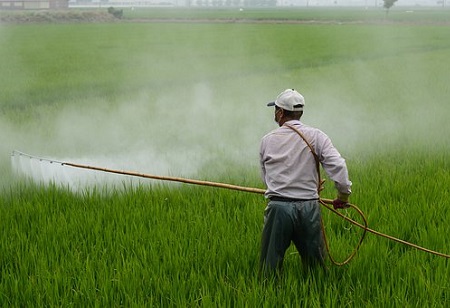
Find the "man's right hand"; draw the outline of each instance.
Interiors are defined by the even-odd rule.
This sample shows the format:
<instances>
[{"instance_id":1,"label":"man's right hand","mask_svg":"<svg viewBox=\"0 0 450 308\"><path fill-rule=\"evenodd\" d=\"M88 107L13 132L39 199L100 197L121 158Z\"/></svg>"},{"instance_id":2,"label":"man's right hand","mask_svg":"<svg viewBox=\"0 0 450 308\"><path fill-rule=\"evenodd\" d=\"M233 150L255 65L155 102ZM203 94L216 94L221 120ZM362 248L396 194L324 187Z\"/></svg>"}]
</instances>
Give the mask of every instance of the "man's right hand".
<instances>
[{"instance_id":1,"label":"man's right hand","mask_svg":"<svg viewBox=\"0 0 450 308\"><path fill-rule=\"evenodd\" d=\"M343 201L337 198L338 199L333 200L333 207L335 210L340 209L344 209L349 207L350 205L347 201Z\"/></svg>"},{"instance_id":2,"label":"man's right hand","mask_svg":"<svg viewBox=\"0 0 450 308\"><path fill-rule=\"evenodd\" d=\"M344 209L350 207L350 205L348 202L349 195L345 194L339 193L336 199L333 200L333 206L335 210L340 209Z\"/></svg>"}]
</instances>

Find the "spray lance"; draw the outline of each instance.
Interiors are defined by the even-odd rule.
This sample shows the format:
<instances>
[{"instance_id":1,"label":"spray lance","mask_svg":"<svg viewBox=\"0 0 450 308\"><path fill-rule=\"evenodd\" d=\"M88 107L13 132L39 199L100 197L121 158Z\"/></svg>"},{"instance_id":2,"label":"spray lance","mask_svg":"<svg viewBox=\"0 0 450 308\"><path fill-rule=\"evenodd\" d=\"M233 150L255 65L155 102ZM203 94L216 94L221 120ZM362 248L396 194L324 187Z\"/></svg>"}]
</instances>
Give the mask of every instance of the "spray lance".
<instances>
[{"instance_id":1,"label":"spray lance","mask_svg":"<svg viewBox=\"0 0 450 308\"><path fill-rule=\"evenodd\" d=\"M224 183L199 180L179 177L154 175L130 171L118 170L94 166L75 163L58 161L51 159L34 156L18 151L13 151L11 157L22 157L43 162L76 168L108 173L156 180L177 182L196 185L213 187L264 195L265 191L264 189L235 185ZM450 255L431 250L420 246L369 228L367 220L363 212L355 204L348 204L349 208L355 210L361 218L364 223L360 223L336 210L332 207L333 201L332 199L319 198L319 202L326 208L350 223L362 229L362 234L357 245L351 254L343 262L338 262L329 254L330 260L336 265L341 266L350 262L356 254L360 247L364 239L367 232L402 244L434 255L450 259ZM329 247L324 235L326 247L329 253Z\"/></svg>"}]
</instances>

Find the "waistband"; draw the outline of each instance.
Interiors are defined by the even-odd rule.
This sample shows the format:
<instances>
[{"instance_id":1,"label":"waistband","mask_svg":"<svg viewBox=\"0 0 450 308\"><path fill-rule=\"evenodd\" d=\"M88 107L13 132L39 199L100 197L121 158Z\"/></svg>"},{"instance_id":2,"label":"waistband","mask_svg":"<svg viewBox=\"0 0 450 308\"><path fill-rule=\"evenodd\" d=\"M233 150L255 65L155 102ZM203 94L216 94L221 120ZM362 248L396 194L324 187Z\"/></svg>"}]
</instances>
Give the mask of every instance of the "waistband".
<instances>
[{"instance_id":1,"label":"waistband","mask_svg":"<svg viewBox=\"0 0 450 308\"><path fill-rule=\"evenodd\" d=\"M291 202L298 202L313 201L317 201L318 199L319 198L305 199L299 199L289 198L276 196L273 196L269 197L269 200L272 201Z\"/></svg>"}]
</instances>

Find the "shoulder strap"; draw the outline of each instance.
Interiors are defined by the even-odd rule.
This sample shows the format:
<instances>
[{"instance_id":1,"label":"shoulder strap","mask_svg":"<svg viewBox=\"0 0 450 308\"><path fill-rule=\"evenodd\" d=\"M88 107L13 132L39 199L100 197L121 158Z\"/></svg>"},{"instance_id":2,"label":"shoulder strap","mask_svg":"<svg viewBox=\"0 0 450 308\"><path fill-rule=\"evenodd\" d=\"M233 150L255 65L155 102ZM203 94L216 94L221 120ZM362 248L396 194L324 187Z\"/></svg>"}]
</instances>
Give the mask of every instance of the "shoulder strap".
<instances>
[{"instance_id":1,"label":"shoulder strap","mask_svg":"<svg viewBox=\"0 0 450 308\"><path fill-rule=\"evenodd\" d=\"M302 138L309 148L315 160L317 173L318 173L318 192L320 195L321 185L320 164L319 158L317 154L315 152L312 146L308 141L304 135L296 128L292 125L285 123L284 125L289 128L295 132Z\"/></svg>"}]
</instances>

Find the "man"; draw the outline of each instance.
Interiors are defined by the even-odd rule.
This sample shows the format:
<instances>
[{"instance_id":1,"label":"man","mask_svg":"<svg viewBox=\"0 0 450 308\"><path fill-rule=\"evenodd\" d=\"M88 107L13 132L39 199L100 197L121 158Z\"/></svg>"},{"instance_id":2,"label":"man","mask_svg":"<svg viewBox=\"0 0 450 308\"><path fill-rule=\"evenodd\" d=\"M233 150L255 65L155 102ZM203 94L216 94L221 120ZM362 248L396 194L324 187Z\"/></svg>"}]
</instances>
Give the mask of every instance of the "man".
<instances>
[{"instance_id":1,"label":"man","mask_svg":"<svg viewBox=\"0 0 450 308\"><path fill-rule=\"evenodd\" d=\"M324 264L325 253L320 211L319 194L321 187L319 169L321 165L329 177L334 183L337 190L337 198L332 202L335 209L348 207L348 198L351 193L351 186L345 161L334 147L329 137L319 129L308 126L300 122L305 103L304 98L301 94L293 89L287 89L278 95L276 100L266 106L275 106L275 122L280 126L262 138L260 150L260 161L263 180L267 188L264 196L269 200L265 210L260 263L261 269L264 274L280 272L282 266L285 253L292 241L301 256L305 268Z\"/></svg>"}]
</instances>

